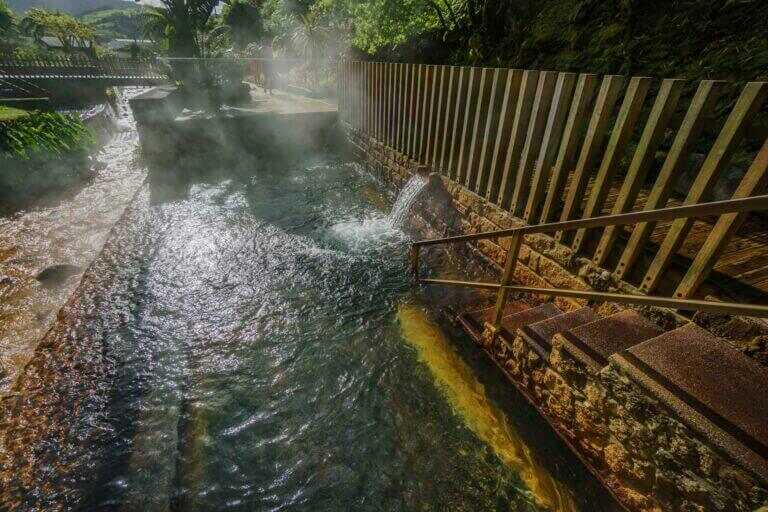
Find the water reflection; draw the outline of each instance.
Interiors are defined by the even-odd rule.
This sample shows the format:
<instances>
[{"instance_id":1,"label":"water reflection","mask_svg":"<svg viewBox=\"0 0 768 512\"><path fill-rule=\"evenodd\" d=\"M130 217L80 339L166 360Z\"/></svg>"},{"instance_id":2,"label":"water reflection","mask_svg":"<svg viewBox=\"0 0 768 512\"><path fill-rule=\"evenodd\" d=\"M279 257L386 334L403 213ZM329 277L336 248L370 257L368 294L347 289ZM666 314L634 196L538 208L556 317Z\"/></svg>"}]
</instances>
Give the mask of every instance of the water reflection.
<instances>
[{"instance_id":1,"label":"water reflection","mask_svg":"<svg viewBox=\"0 0 768 512\"><path fill-rule=\"evenodd\" d=\"M3 498L6 507L21 510L456 510L573 511L571 494L549 475L433 325L426 323L416 308L400 305L411 300L406 260L408 235L393 226L375 199L373 180L329 156L316 155L309 160L281 164L246 158L234 169L180 167L154 177L84 283L24 376L8 414L0 424ZM428 369L414 356L413 343Z\"/></svg>"}]
</instances>

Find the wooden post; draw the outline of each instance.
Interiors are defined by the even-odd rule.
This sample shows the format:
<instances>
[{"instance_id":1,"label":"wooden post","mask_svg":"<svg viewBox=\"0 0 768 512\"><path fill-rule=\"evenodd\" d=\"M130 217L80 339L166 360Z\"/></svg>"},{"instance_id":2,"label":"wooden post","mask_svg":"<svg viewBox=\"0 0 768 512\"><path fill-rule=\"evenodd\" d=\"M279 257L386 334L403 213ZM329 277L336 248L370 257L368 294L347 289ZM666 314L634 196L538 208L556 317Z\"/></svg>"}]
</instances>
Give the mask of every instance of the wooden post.
<instances>
[{"instance_id":1,"label":"wooden post","mask_svg":"<svg viewBox=\"0 0 768 512\"><path fill-rule=\"evenodd\" d=\"M551 174L552 167L556 157L565 126L574 89L576 83L577 75L573 73L559 73L547 122L538 156L535 163L534 173L531 184L531 188L523 214L523 219L530 224L538 213L541 201Z\"/></svg>"},{"instance_id":2,"label":"wooden post","mask_svg":"<svg viewBox=\"0 0 768 512\"><path fill-rule=\"evenodd\" d=\"M471 68L462 66L458 68L456 97L454 109L452 117L453 118L450 143L448 150L448 163L447 168L449 173L449 177L454 180L458 180L458 170L457 163L459 150L457 146L459 142L464 117L466 112L465 107L467 84L467 77Z\"/></svg>"},{"instance_id":3,"label":"wooden post","mask_svg":"<svg viewBox=\"0 0 768 512\"><path fill-rule=\"evenodd\" d=\"M602 161L595 178L589 198L582 214L582 218L589 218L599 215L604 201L610 189L610 183L624 154L628 142L633 132L652 80L646 77L632 77L619 112ZM576 232L572 245L574 251L579 252L586 237L587 230L581 229Z\"/></svg>"},{"instance_id":4,"label":"wooden post","mask_svg":"<svg viewBox=\"0 0 768 512\"><path fill-rule=\"evenodd\" d=\"M580 208L586 186L596 158L601 147L617 100L625 80L623 76L612 75L604 77L596 102L577 164L572 175L560 221L570 220L577 215ZM564 235L562 231L555 234L556 241L561 241Z\"/></svg>"},{"instance_id":5,"label":"wooden post","mask_svg":"<svg viewBox=\"0 0 768 512\"><path fill-rule=\"evenodd\" d=\"M677 107L679 99L685 84L685 80L669 79L663 81L654 103L637 147L618 195L612 211L613 214L625 213L631 209L643 183L651 163L655 157L656 151L666 131L670 121ZM599 266L603 264L609 253L618 232L616 226L607 226L604 231L593 256L593 261Z\"/></svg>"},{"instance_id":6,"label":"wooden post","mask_svg":"<svg viewBox=\"0 0 768 512\"><path fill-rule=\"evenodd\" d=\"M701 82L689 107L645 204L643 210L653 210L663 207L666 203L676 180L687 164L687 160L694 143L705 125L709 120L709 116L713 111L725 83L706 80ZM634 264L656 224L652 222L638 223L633 231L614 272L620 280Z\"/></svg>"},{"instance_id":7,"label":"wooden post","mask_svg":"<svg viewBox=\"0 0 768 512\"><path fill-rule=\"evenodd\" d=\"M513 192L515 181L515 174L524 142L539 78L539 71L526 70L523 75L520 91L517 102L514 119L508 144L501 178L501 182L495 202L504 209L509 204Z\"/></svg>"},{"instance_id":8,"label":"wooden post","mask_svg":"<svg viewBox=\"0 0 768 512\"><path fill-rule=\"evenodd\" d=\"M479 149L479 153L477 157L477 175L473 190L479 194L484 195L488 180L490 165L493 151L498 134L499 121L502 111L504 98L505 86L509 70L496 68L491 71L491 88L488 101L488 106L485 118L485 126L478 145Z\"/></svg>"},{"instance_id":9,"label":"wooden post","mask_svg":"<svg viewBox=\"0 0 768 512\"><path fill-rule=\"evenodd\" d=\"M768 82L750 82L744 88L725 124L690 188L684 204L697 204L710 191L721 171L730 160L731 155L742 138L754 114L759 110L768 94ZM655 290L664 272L690 230L694 219L677 219L671 225L661 246L642 281L640 290L647 293Z\"/></svg>"},{"instance_id":10,"label":"wooden post","mask_svg":"<svg viewBox=\"0 0 768 512\"><path fill-rule=\"evenodd\" d=\"M504 162L502 155L510 138L514 124L515 112L521 90L522 79L524 74L522 70L508 70L504 87L503 98L498 125L496 138L489 166L489 174L485 196L488 201L495 202L498 194L503 171L502 166Z\"/></svg>"},{"instance_id":11,"label":"wooden post","mask_svg":"<svg viewBox=\"0 0 768 512\"><path fill-rule=\"evenodd\" d=\"M679 298L690 298L709 274L728 243L747 217L747 213L732 213L722 215L710 233L701 249L687 271L683 279L676 289L675 296ZM758 152L752 164L742 179L732 197L734 199L749 197L765 188L768 168L768 137Z\"/></svg>"},{"instance_id":12,"label":"wooden post","mask_svg":"<svg viewBox=\"0 0 768 512\"><path fill-rule=\"evenodd\" d=\"M422 68L421 109L419 128L417 141L414 158L421 164L425 164L425 154L427 145L428 127L431 121L432 109L433 79L433 71L435 66L425 65Z\"/></svg>"},{"instance_id":13,"label":"wooden post","mask_svg":"<svg viewBox=\"0 0 768 512\"><path fill-rule=\"evenodd\" d=\"M557 78L557 72L546 71L540 75L536 90L536 94L532 105L531 114L519 163L509 209L512 214L517 216L527 200L531 179L536 162L536 157L539 151L549 112L551 106Z\"/></svg>"},{"instance_id":14,"label":"wooden post","mask_svg":"<svg viewBox=\"0 0 768 512\"><path fill-rule=\"evenodd\" d=\"M451 134L451 127L455 117L458 77L460 68L456 66L451 66L448 70L449 77L448 80L448 91L445 97L445 114L443 118L443 132L440 141L440 151L439 166L443 175L450 177L450 171L448 167L449 138Z\"/></svg>"},{"instance_id":15,"label":"wooden post","mask_svg":"<svg viewBox=\"0 0 768 512\"><path fill-rule=\"evenodd\" d=\"M468 167L468 162L471 142L476 124L475 116L477 111L478 96L483 73L483 69L472 67L469 71L467 82L466 96L461 133L458 143L458 156L456 162L456 181L468 185L470 170Z\"/></svg>"},{"instance_id":16,"label":"wooden post","mask_svg":"<svg viewBox=\"0 0 768 512\"><path fill-rule=\"evenodd\" d=\"M493 319L491 324L486 326L486 330L485 341L486 345L490 345L495 337L501 329L502 322L509 291L504 286L510 285L514 277L514 271L516 266L522 240L522 236L515 234L510 237L510 247L508 251L503 272L500 281L502 287L498 290Z\"/></svg>"}]
</instances>

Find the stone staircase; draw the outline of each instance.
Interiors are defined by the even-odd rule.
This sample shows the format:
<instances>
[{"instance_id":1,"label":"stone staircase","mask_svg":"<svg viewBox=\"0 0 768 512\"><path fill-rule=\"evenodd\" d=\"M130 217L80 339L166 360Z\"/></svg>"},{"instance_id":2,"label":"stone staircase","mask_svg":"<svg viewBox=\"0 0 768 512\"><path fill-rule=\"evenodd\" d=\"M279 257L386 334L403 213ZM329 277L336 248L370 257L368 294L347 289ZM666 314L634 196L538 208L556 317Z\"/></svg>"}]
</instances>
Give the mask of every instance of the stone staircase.
<instances>
[{"instance_id":1,"label":"stone staircase","mask_svg":"<svg viewBox=\"0 0 768 512\"><path fill-rule=\"evenodd\" d=\"M707 331L691 323L666 332L631 309L602 317L588 307L565 312L550 303L532 306L520 301L507 303L499 336L489 343L483 336L483 326L493 316L493 307L463 313L457 318L465 330L491 357L587 465L630 510L754 510L768 501L768 370Z\"/></svg>"}]
</instances>

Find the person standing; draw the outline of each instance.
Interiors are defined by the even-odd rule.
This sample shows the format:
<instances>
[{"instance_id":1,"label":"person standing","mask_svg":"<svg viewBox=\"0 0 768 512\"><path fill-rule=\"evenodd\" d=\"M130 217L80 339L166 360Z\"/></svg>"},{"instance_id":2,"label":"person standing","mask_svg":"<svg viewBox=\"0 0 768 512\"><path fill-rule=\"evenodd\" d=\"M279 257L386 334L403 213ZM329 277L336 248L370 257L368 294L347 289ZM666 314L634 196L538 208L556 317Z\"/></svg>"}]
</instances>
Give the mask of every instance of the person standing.
<instances>
[{"instance_id":1,"label":"person standing","mask_svg":"<svg viewBox=\"0 0 768 512\"><path fill-rule=\"evenodd\" d=\"M275 83L273 59L274 59L273 54L272 42L268 40L264 46L262 54L263 56L263 74L264 76L263 87L266 94L272 95Z\"/></svg>"}]
</instances>

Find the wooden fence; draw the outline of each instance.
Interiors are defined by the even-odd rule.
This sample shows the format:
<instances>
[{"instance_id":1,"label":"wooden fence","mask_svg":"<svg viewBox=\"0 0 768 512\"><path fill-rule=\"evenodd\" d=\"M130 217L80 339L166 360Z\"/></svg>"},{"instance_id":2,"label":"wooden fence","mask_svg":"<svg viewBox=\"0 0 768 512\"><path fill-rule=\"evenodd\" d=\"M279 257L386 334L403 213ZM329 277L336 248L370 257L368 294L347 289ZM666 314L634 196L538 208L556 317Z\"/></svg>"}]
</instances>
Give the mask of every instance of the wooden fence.
<instances>
[{"instance_id":1,"label":"wooden fence","mask_svg":"<svg viewBox=\"0 0 768 512\"><path fill-rule=\"evenodd\" d=\"M710 194L722 172L745 161L733 197L756 195L765 187L768 162L768 142L764 133L747 132L757 116L764 120L768 83L754 81L740 87L727 82L707 80L697 83L681 80L529 70L347 61L339 64L338 96L341 119L349 128L382 142L532 224L663 207L668 203L681 176L689 169L695 152L704 154L679 204L698 204ZM556 239L612 271L621 279L636 265L656 225L645 223L637 225L617 244L621 228L582 230L567 238L565 233L557 233ZM747 215L733 214L717 218L675 291L676 297L689 297L695 293ZM653 292L694 225L691 218L672 222L640 280L641 291Z\"/></svg>"}]
</instances>

